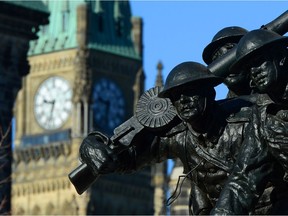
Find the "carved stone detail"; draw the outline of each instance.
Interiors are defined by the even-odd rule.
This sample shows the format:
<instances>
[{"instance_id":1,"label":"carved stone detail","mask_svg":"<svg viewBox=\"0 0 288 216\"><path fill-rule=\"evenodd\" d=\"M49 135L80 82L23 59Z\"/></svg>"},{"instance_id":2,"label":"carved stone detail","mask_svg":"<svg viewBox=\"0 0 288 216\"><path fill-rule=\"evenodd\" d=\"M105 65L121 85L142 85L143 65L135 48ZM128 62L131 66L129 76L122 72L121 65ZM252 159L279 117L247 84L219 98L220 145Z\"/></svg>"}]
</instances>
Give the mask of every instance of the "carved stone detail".
<instances>
[{"instance_id":1,"label":"carved stone detail","mask_svg":"<svg viewBox=\"0 0 288 216\"><path fill-rule=\"evenodd\" d=\"M77 53L74 64L75 70L75 78L73 92L73 99L74 103L80 102L81 100L87 102L89 98L89 94L91 87L91 71L88 66L87 59L89 54L88 49L84 48L78 50Z\"/></svg>"},{"instance_id":2,"label":"carved stone detail","mask_svg":"<svg viewBox=\"0 0 288 216\"><path fill-rule=\"evenodd\" d=\"M31 161L37 162L38 161L42 158L43 158L47 161L51 158L56 159L60 157L61 155L66 156L70 155L71 151L71 143L69 142L62 142L60 143L53 144L47 145L41 145L23 148L17 148L14 152L14 164L16 168L19 163L23 162L27 164Z\"/></svg>"},{"instance_id":3,"label":"carved stone detail","mask_svg":"<svg viewBox=\"0 0 288 216\"><path fill-rule=\"evenodd\" d=\"M70 55L65 55L59 58L47 59L43 59L43 61L39 62L40 61L34 62L30 61L31 69L30 71L31 73L36 72L47 71L51 72L51 70L55 69L59 70L58 69L67 67L75 65L74 64L74 60L75 60L74 56Z\"/></svg>"},{"instance_id":4,"label":"carved stone detail","mask_svg":"<svg viewBox=\"0 0 288 216\"><path fill-rule=\"evenodd\" d=\"M13 188L12 192L13 196L26 196L29 194L37 194L55 191L59 190L63 190L68 189L71 187L71 182L70 184L69 180L64 177L62 178L57 178L52 180L46 181L39 181L35 184L23 183L13 187Z\"/></svg>"},{"instance_id":5,"label":"carved stone detail","mask_svg":"<svg viewBox=\"0 0 288 216\"><path fill-rule=\"evenodd\" d=\"M90 57L91 59L89 63L92 69L93 68L97 68L98 71L101 71L110 73L114 71L117 69L119 75L128 76L135 76L135 71L138 71L139 69L139 65L135 64L136 65L129 63L129 64L124 61L123 62L119 61L119 59L108 56L108 54L98 55L93 53Z\"/></svg>"},{"instance_id":6,"label":"carved stone detail","mask_svg":"<svg viewBox=\"0 0 288 216\"><path fill-rule=\"evenodd\" d=\"M15 185L12 189L12 196L21 198L29 196L43 196L40 194L46 194L51 192L60 191L64 191L71 188L71 184L65 175L64 177L45 180L39 181L35 184L23 183ZM31 202L30 212L37 213L37 215L41 214L50 215L55 215L61 213L55 211L66 208L66 213L70 215L76 215L78 209L78 205L76 201L75 196L69 196L69 198L61 199L62 200L57 206L60 206L60 208L55 208L56 206L56 202L52 203L51 201L45 204L40 206L34 203L33 205ZM25 214L28 209L22 206L22 203L18 203L18 205L14 205L12 210L13 214L17 215L21 215ZM70 212L68 212L67 203L71 204L70 205ZM40 208L35 208L38 206Z\"/></svg>"}]
</instances>

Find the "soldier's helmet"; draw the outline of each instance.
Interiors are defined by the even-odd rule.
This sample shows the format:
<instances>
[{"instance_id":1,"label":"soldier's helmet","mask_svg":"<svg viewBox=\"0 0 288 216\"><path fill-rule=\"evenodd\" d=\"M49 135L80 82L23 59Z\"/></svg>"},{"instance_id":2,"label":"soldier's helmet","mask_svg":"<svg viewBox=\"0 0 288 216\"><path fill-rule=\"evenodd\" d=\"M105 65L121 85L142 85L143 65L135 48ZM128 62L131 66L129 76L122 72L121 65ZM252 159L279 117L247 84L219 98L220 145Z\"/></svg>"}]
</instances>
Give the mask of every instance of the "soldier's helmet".
<instances>
[{"instance_id":1,"label":"soldier's helmet","mask_svg":"<svg viewBox=\"0 0 288 216\"><path fill-rule=\"evenodd\" d=\"M173 68L168 75L163 89L159 94L158 96L161 97L170 97L170 93L178 88L188 87L192 89L195 88L204 87L214 87L223 82L223 78L219 77L216 76L209 71L207 67L199 63L191 61L187 62L185 62L181 63Z\"/></svg>"},{"instance_id":2,"label":"soldier's helmet","mask_svg":"<svg viewBox=\"0 0 288 216\"><path fill-rule=\"evenodd\" d=\"M270 54L267 50L274 46L275 48L276 49L282 46L283 48L287 47L288 43L288 37L286 36L282 36L272 31L263 29L257 29L259 30L255 30L251 31L241 38L237 46L236 55L236 61L231 65L230 70L231 71L235 73L237 73L241 67L241 66L246 65L255 57L257 56L268 55Z\"/></svg>"},{"instance_id":3,"label":"soldier's helmet","mask_svg":"<svg viewBox=\"0 0 288 216\"><path fill-rule=\"evenodd\" d=\"M208 64L212 63L212 57L216 50L223 46L227 43L238 43L242 36L246 34L248 31L245 29L241 27L236 26L232 26L230 27L226 27L217 32L213 38L210 44L207 45L204 49L202 55L202 57L205 63Z\"/></svg>"}]
</instances>

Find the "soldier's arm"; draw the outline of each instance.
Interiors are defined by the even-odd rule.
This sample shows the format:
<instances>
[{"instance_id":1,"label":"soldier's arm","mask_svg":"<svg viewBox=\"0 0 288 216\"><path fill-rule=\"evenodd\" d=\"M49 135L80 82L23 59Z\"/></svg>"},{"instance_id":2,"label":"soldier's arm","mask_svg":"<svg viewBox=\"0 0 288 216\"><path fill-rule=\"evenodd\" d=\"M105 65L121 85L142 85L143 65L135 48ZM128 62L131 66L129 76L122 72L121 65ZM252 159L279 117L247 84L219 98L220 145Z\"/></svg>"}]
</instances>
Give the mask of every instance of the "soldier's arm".
<instances>
[{"instance_id":1,"label":"soldier's arm","mask_svg":"<svg viewBox=\"0 0 288 216\"><path fill-rule=\"evenodd\" d=\"M253 213L255 206L257 203L259 198L263 192L267 183L272 175L273 169L273 165L271 155L269 154L268 147L264 141L261 132L260 123L258 118L254 112L253 119L254 119L248 126L244 135L245 139L240 151L233 170L226 183L214 208L211 213L213 215L239 215Z\"/></svg>"}]
</instances>

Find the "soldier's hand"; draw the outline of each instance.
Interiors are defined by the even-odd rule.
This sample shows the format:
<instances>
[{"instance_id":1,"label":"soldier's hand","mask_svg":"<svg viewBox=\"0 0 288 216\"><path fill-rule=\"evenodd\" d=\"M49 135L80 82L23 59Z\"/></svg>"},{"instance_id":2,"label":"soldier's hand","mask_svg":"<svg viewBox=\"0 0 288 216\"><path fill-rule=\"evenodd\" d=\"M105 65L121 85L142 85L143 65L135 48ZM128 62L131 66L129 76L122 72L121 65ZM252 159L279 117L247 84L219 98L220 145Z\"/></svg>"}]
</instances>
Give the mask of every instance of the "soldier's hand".
<instances>
[{"instance_id":1,"label":"soldier's hand","mask_svg":"<svg viewBox=\"0 0 288 216\"><path fill-rule=\"evenodd\" d=\"M93 135L93 134L88 136L83 140L83 141L80 147L79 154L80 152L80 159L90 167L93 171L94 175L111 173L115 171L116 163L116 156L109 147L108 145L104 144L102 140L99 140L99 137Z\"/></svg>"},{"instance_id":2,"label":"soldier's hand","mask_svg":"<svg viewBox=\"0 0 288 216\"><path fill-rule=\"evenodd\" d=\"M266 128L268 140L270 138L272 139L273 137L275 141L277 140L281 143L285 142L287 146L288 134L288 110L281 110L277 112L275 116L271 115L267 121Z\"/></svg>"}]
</instances>

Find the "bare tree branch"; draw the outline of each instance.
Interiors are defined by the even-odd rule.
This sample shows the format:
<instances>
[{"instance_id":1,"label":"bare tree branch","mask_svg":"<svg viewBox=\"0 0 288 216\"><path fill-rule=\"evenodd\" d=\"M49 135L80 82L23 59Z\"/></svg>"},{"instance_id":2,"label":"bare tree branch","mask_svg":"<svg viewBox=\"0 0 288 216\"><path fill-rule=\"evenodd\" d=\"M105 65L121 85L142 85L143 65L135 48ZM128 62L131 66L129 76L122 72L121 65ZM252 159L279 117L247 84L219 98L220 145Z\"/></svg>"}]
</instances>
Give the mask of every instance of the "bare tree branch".
<instances>
[{"instance_id":1,"label":"bare tree branch","mask_svg":"<svg viewBox=\"0 0 288 216\"><path fill-rule=\"evenodd\" d=\"M9 166L11 166L11 139L10 135L12 123L11 121L6 131L4 133L3 128L3 127L4 126L0 125L0 151L1 149L0 158L1 163L0 166L0 184L1 188L0 195L0 214L3 215L11 215L11 211L10 207L11 201L10 187L12 175L10 170Z\"/></svg>"},{"instance_id":2,"label":"bare tree branch","mask_svg":"<svg viewBox=\"0 0 288 216\"><path fill-rule=\"evenodd\" d=\"M3 129L1 125L0 126L0 145L1 147L4 141L8 136L10 132L11 128L11 121L4 135L3 130Z\"/></svg>"}]
</instances>

